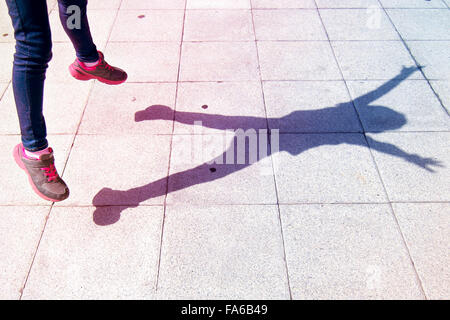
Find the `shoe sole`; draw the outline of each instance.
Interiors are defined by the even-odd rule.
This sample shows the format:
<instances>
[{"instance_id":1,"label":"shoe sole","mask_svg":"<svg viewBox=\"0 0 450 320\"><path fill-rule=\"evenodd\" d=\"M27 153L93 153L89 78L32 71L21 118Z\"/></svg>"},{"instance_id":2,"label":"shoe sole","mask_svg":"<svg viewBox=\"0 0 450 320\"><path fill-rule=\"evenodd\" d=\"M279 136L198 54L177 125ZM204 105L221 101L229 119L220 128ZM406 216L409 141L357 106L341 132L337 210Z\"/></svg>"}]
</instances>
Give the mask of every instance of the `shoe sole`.
<instances>
[{"instance_id":1,"label":"shoe sole","mask_svg":"<svg viewBox=\"0 0 450 320\"><path fill-rule=\"evenodd\" d=\"M85 73L84 74L81 70L74 68L73 64L69 66L69 71L72 76L73 77L78 80L85 81L95 79L103 83L110 85L117 85L121 84L127 80L127 77L123 80L119 81L115 81L109 80L89 74Z\"/></svg>"},{"instance_id":2,"label":"shoe sole","mask_svg":"<svg viewBox=\"0 0 450 320\"><path fill-rule=\"evenodd\" d=\"M53 199L46 196L39 191L33 181L26 168L21 159L21 157L20 152L21 154L20 147L22 145L18 144L14 149L13 153L14 159L16 163L27 175L30 184L33 190L37 195L45 200L53 202L60 202L66 199Z\"/></svg>"}]
</instances>

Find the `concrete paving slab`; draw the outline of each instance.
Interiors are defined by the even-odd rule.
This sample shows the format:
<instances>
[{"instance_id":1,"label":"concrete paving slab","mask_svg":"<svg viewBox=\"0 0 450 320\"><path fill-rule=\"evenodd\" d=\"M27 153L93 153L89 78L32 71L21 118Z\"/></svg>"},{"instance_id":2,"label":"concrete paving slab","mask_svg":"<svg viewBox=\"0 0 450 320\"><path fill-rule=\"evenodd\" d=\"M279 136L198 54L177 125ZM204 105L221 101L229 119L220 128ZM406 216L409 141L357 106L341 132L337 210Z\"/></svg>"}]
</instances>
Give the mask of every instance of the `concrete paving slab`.
<instances>
[{"instance_id":1,"label":"concrete paving slab","mask_svg":"<svg viewBox=\"0 0 450 320\"><path fill-rule=\"evenodd\" d=\"M119 223L105 227L96 225L92 221L93 208L53 208L24 292L23 299L150 299L154 298L161 232L163 208L158 206L128 209Z\"/></svg>"},{"instance_id":2,"label":"concrete paving slab","mask_svg":"<svg viewBox=\"0 0 450 320\"><path fill-rule=\"evenodd\" d=\"M98 10L113 9L117 9L119 8L121 4L121 0L89 0L88 5L88 10Z\"/></svg>"},{"instance_id":3,"label":"concrete paving slab","mask_svg":"<svg viewBox=\"0 0 450 320\"><path fill-rule=\"evenodd\" d=\"M369 10L365 9L322 9L319 11L330 40L401 40L385 13L383 9L374 9Z\"/></svg>"},{"instance_id":4,"label":"concrete paving slab","mask_svg":"<svg viewBox=\"0 0 450 320\"><path fill-rule=\"evenodd\" d=\"M12 69L13 55L15 51L14 44L15 43L0 43L0 55L3 59L0 59L0 70L3 70L0 74L0 82L4 83L10 81L12 77Z\"/></svg>"},{"instance_id":5,"label":"concrete paving slab","mask_svg":"<svg viewBox=\"0 0 450 320\"><path fill-rule=\"evenodd\" d=\"M255 40L253 29L252 15L250 10L188 10L186 13L186 17L184 29L183 41L250 41Z\"/></svg>"},{"instance_id":6,"label":"concrete paving slab","mask_svg":"<svg viewBox=\"0 0 450 320\"><path fill-rule=\"evenodd\" d=\"M3 0L0 4L0 42L13 42L14 40L14 30L11 23L11 19L8 13L8 9L6 4Z\"/></svg>"},{"instance_id":7,"label":"concrete paving slab","mask_svg":"<svg viewBox=\"0 0 450 320\"><path fill-rule=\"evenodd\" d=\"M70 75L68 68L76 59L76 54L71 42L57 42L53 44L52 50L53 56L50 62L46 75L46 83L59 83L63 84L68 83L75 83L79 81L75 79ZM108 57L105 58L108 59Z\"/></svg>"},{"instance_id":8,"label":"concrete paving slab","mask_svg":"<svg viewBox=\"0 0 450 320\"><path fill-rule=\"evenodd\" d=\"M139 41L173 41L177 42L181 41L184 11L180 10L120 10L118 14L111 34L110 41L128 42ZM136 30L145 30L145 32L139 32Z\"/></svg>"},{"instance_id":9,"label":"concrete paving slab","mask_svg":"<svg viewBox=\"0 0 450 320\"><path fill-rule=\"evenodd\" d=\"M260 81L254 82L198 82L180 83L178 88L176 112L175 117L175 134L223 134L225 130L252 129L267 129L267 122L265 114L264 103ZM159 111L158 109L148 109L147 118L165 118L169 117L171 110L164 108ZM202 122L201 126L194 126L196 122Z\"/></svg>"},{"instance_id":10,"label":"concrete paving slab","mask_svg":"<svg viewBox=\"0 0 450 320\"><path fill-rule=\"evenodd\" d=\"M57 2L57 0L47 0L47 4L48 10L49 13L53 11L54 10L55 10ZM93 1L97 1L99 0L95 0Z\"/></svg>"},{"instance_id":11,"label":"concrete paving slab","mask_svg":"<svg viewBox=\"0 0 450 320\"><path fill-rule=\"evenodd\" d=\"M449 49L450 45L450 41L408 41L407 44L413 55L420 65L424 67L423 72L428 79L439 80L450 79L450 64L448 64L450 57Z\"/></svg>"},{"instance_id":12,"label":"concrete paving slab","mask_svg":"<svg viewBox=\"0 0 450 320\"><path fill-rule=\"evenodd\" d=\"M448 0L151 0L89 0L88 14L96 44L111 65L123 68L130 76L124 85L111 87L94 81L82 82L73 79L66 68L75 60L75 50L59 25L57 0L47 0L54 38L53 57L47 74L44 109L58 168L71 189L71 198L53 206L48 225L42 230L50 204L34 195L23 172L15 164L9 152L4 153L1 179L8 187L0 192L0 215L7 215L0 225L0 246L1 286L6 299L19 299L41 231L45 231L22 298L29 299L185 299L290 299L327 299L445 299L448 295L446 210L449 204L449 120L444 106L448 108L449 42L447 28ZM4 120L0 132L0 144L10 151L21 139L10 85L14 43L5 2L0 2L0 115ZM406 40L406 48L380 8L382 4ZM384 131L363 134L349 94L353 97L366 131ZM270 141L272 155L259 154ZM245 144L233 140L241 133L249 141ZM281 235L278 203L281 207L284 244ZM217 163L219 155L227 155L228 164ZM418 62L424 73L410 71ZM163 234L164 204L168 204ZM393 202L397 222L388 201ZM271 136L265 135L268 125L272 129ZM203 126L192 124L199 119ZM285 262L283 245L288 255Z\"/></svg>"},{"instance_id":13,"label":"concrete paving slab","mask_svg":"<svg viewBox=\"0 0 450 320\"><path fill-rule=\"evenodd\" d=\"M316 6L314 0L300 0L302 1L294 0L252 0L251 3L253 8L275 9L276 8L308 8L312 9L316 8Z\"/></svg>"},{"instance_id":14,"label":"concrete paving slab","mask_svg":"<svg viewBox=\"0 0 450 320\"><path fill-rule=\"evenodd\" d=\"M398 41L333 41L332 45L343 74L346 80L364 80L368 79L375 80L393 79L401 70L403 66L410 67L415 65L415 63L402 43ZM420 73L416 73L410 76L410 79L423 79Z\"/></svg>"},{"instance_id":15,"label":"concrete paving slab","mask_svg":"<svg viewBox=\"0 0 450 320\"><path fill-rule=\"evenodd\" d=\"M20 130L16 108L12 86L11 82L10 84L3 84L5 87L5 91L2 91L3 93L2 99L0 101L0 114L3 120L5 118L5 122L0 129L0 134L20 134Z\"/></svg>"},{"instance_id":16,"label":"concrete paving slab","mask_svg":"<svg viewBox=\"0 0 450 320\"><path fill-rule=\"evenodd\" d=\"M318 8L373 8L380 7L379 2L376 0L316 0L316 1Z\"/></svg>"},{"instance_id":17,"label":"concrete paving slab","mask_svg":"<svg viewBox=\"0 0 450 320\"><path fill-rule=\"evenodd\" d=\"M218 0L214 1L204 0L187 0L187 9L250 9L251 5L250 0Z\"/></svg>"},{"instance_id":18,"label":"concrete paving slab","mask_svg":"<svg viewBox=\"0 0 450 320\"><path fill-rule=\"evenodd\" d=\"M75 134L81 120L81 116L85 107L90 90L91 84L86 82L74 82L67 83L46 83L44 94L44 101L43 108L46 121L48 134ZM5 120L5 124L0 129L0 134L20 134L20 130L16 108L12 86L9 86L3 98L0 102L0 117Z\"/></svg>"},{"instance_id":19,"label":"concrete paving slab","mask_svg":"<svg viewBox=\"0 0 450 320\"><path fill-rule=\"evenodd\" d=\"M347 134L280 134L280 151L284 151L273 156L279 201L281 203L317 203L384 202L386 199L383 188L363 135L351 133Z\"/></svg>"},{"instance_id":20,"label":"concrete paving slab","mask_svg":"<svg viewBox=\"0 0 450 320\"><path fill-rule=\"evenodd\" d=\"M140 204L162 204L164 200L170 143L170 136L142 135L119 135L79 135L75 141L65 174L65 178L71 189L71 197L57 205L66 206L81 206L90 205L101 206L110 205L134 207ZM142 187L151 182L162 180L148 188ZM105 174L114 171L114 175ZM89 181L89 187L86 186L86 181Z\"/></svg>"},{"instance_id":21,"label":"concrete paving slab","mask_svg":"<svg viewBox=\"0 0 450 320\"><path fill-rule=\"evenodd\" d=\"M267 9L263 10L253 10L253 15L255 24L256 40L327 40L327 36L324 30L321 20L317 11L315 10L287 9Z\"/></svg>"},{"instance_id":22,"label":"concrete paving slab","mask_svg":"<svg viewBox=\"0 0 450 320\"><path fill-rule=\"evenodd\" d=\"M93 83L87 82L74 81L74 82L63 84L53 83L49 83L46 85L44 98L44 115L46 118L48 134L75 134L81 121L82 115L87 103L89 94Z\"/></svg>"},{"instance_id":23,"label":"concrete paving slab","mask_svg":"<svg viewBox=\"0 0 450 320\"><path fill-rule=\"evenodd\" d=\"M384 8L446 8L445 3L441 0L429 0L425 1L419 0L380 0L380 1Z\"/></svg>"},{"instance_id":24,"label":"concrete paving slab","mask_svg":"<svg viewBox=\"0 0 450 320\"><path fill-rule=\"evenodd\" d=\"M448 116L431 89L428 83L424 80L404 80L390 82L390 88L382 89L384 82L378 81L349 81L348 85L364 127L367 132L378 132L395 130L396 131L450 131L450 122ZM385 90L389 92L380 92Z\"/></svg>"},{"instance_id":25,"label":"concrete paving slab","mask_svg":"<svg viewBox=\"0 0 450 320\"><path fill-rule=\"evenodd\" d=\"M450 35L446 30L450 30L450 13L448 9L387 9L387 12L393 21L393 22L403 39L408 40L450 40Z\"/></svg>"},{"instance_id":26,"label":"concrete paving slab","mask_svg":"<svg viewBox=\"0 0 450 320\"><path fill-rule=\"evenodd\" d=\"M248 143L244 146L241 139L239 143L233 138L240 134L232 132L228 135L176 135L173 140L169 178L169 184L167 202L171 204L259 204L275 204L277 200L275 188L271 158L260 154L258 147L264 137L258 135L259 131L255 130L252 144ZM256 162L250 162L250 154L256 156ZM244 161L239 162L239 156L245 157ZM220 156L221 163L213 162ZM258 186L258 192L255 192L255 186ZM246 131L251 135L252 131Z\"/></svg>"},{"instance_id":27,"label":"concrete paving slab","mask_svg":"<svg viewBox=\"0 0 450 320\"><path fill-rule=\"evenodd\" d=\"M167 207L163 240L160 275L158 286L158 298L167 299L240 299L244 297L250 299L289 299L289 294L278 214L276 206L208 206L204 207L179 205Z\"/></svg>"},{"instance_id":28,"label":"concrete paving slab","mask_svg":"<svg viewBox=\"0 0 450 320\"><path fill-rule=\"evenodd\" d=\"M331 49L329 43L322 41L290 42L281 42L261 41L257 43L261 70L261 75L263 80L341 80L342 78Z\"/></svg>"},{"instance_id":29,"label":"concrete paving slab","mask_svg":"<svg viewBox=\"0 0 450 320\"><path fill-rule=\"evenodd\" d=\"M441 100L443 104L447 111L448 112L450 112L450 81L431 81L431 85Z\"/></svg>"},{"instance_id":30,"label":"concrete paving slab","mask_svg":"<svg viewBox=\"0 0 450 320\"><path fill-rule=\"evenodd\" d=\"M3 100L3 97L9 85L9 83L5 83L7 82L4 83L0 83L0 102L1 100L2 98Z\"/></svg>"},{"instance_id":31,"label":"concrete paving slab","mask_svg":"<svg viewBox=\"0 0 450 320\"><path fill-rule=\"evenodd\" d=\"M362 132L357 115L349 97L344 81L268 81L263 83L269 125L271 129L279 129L281 133L328 132Z\"/></svg>"},{"instance_id":32,"label":"concrete paving slab","mask_svg":"<svg viewBox=\"0 0 450 320\"><path fill-rule=\"evenodd\" d=\"M25 206L40 205L49 205L52 203L42 199L34 193L28 181L28 177L22 169L18 167L13 158L13 150L15 146L21 142L20 135L0 135L1 144L5 151L0 156L0 160L3 165L3 169L0 173L0 178L4 185L9 187L2 187L2 192L0 192L0 203L3 205ZM48 139L50 146L54 149L55 161L55 166L61 175L68 156L69 150L73 140L73 135L49 135Z\"/></svg>"},{"instance_id":33,"label":"concrete paving slab","mask_svg":"<svg viewBox=\"0 0 450 320\"><path fill-rule=\"evenodd\" d=\"M256 47L254 42L202 42L198 43L190 42L184 42L182 49L180 80L183 81L244 81L259 80Z\"/></svg>"},{"instance_id":34,"label":"concrete paving slab","mask_svg":"<svg viewBox=\"0 0 450 320\"><path fill-rule=\"evenodd\" d=\"M105 55L108 62L115 66L119 66L128 73L128 82L173 82L177 80L179 56L180 50L180 44L175 42L152 42L112 43L108 43Z\"/></svg>"},{"instance_id":35,"label":"concrete paving slab","mask_svg":"<svg viewBox=\"0 0 450 320\"><path fill-rule=\"evenodd\" d=\"M426 294L429 299L448 299L450 296L450 274L448 268L450 263L449 248L448 242L445 240L450 232L450 221L449 217L450 207L450 203L394 203L393 207L403 233L420 277Z\"/></svg>"},{"instance_id":36,"label":"concrete paving slab","mask_svg":"<svg viewBox=\"0 0 450 320\"><path fill-rule=\"evenodd\" d=\"M126 0L122 0L120 8L123 10L128 9L184 9L185 7L186 0L164 0L144 1Z\"/></svg>"},{"instance_id":37,"label":"concrete paving slab","mask_svg":"<svg viewBox=\"0 0 450 320\"><path fill-rule=\"evenodd\" d=\"M100 50L104 50L105 46L114 23L117 12L117 10L113 9L106 10L88 10L89 25L93 39L99 51ZM52 33L52 40L56 42L70 42L69 38L66 34L61 24L58 10L54 10L49 16Z\"/></svg>"},{"instance_id":38,"label":"concrete paving slab","mask_svg":"<svg viewBox=\"0 0 450 320\"><path fill-rule=\"evenodd\" d=\"M0 284L1 288L0 297L3 300L15 300L20 298L22 289L30 269L35 251L38 245L41 234L44 227L45 221L50 209L50 206L30 206L26 207L20 206L0 206L0 229L2 240L0 243L0 271L1 269Z\"/></svg>"},{"instance_id":39,"label":"concrete paving slab","mask_svg":"<svg viewBox=\"0 0 450 320\"><path fill-rule=\"evenodd\" d=\"M424 132L422 133L390 133L372 134L368 135L369 139L369 144L371 148L388 194L391 201L449 201L450 177L450 161L448 152L450 145L450 132Z\"/></svg>"},{"instance_id":40,"label":"concrete paving slab","mask_svg":"<svg viewBox=\"0 0 450 320\"><path fill-rule=\"evenodd\" d=\"M318 205L297 205L280 207L290 281L293 299L424 299L410 259L388 205Z\"/></svg>"},{"instance_id":41,"label":"concrete paving slab","mask_svg":"<svg viewBox=\"0 0 450 320\"><path fill-rule=\"evenodd\" d=\"M173 108L175 101L176 87L176 83L126 83L120 86L108 86L96 81L87 106L80 129L80 134L138 134L168 134L172 133L173 122L173 110L167 118L145 120L145 117L141 116L147 108L163 106Z\"/></svg>"}]
</instances>

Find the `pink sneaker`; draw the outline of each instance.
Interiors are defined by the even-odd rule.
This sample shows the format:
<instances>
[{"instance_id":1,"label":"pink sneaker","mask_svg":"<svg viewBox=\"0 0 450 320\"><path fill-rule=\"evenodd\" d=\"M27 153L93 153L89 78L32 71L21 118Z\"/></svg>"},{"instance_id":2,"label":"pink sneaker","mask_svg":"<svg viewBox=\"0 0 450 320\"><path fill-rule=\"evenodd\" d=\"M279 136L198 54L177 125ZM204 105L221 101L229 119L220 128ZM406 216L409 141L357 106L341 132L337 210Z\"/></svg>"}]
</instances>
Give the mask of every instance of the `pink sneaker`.
<instances>
[{"instance_id":1,"label":"pink sneaker","mask_svg":"<svg viewBox=\"0 0 450 320\"><path fill-rule=\"evenodd\" d=\"M28 176L30 184L37 195L46 200L57 202L67 199L69 195L69 189L65 183L58 174L54 165L53 149L49 148L50 153L41 155L39 160L29 158L24 155L24 150L22 144L18 144L14 149L13 155L16 162L25 172Z\"/></svg>"},{"instance_id":2,"label":"pink sneaker","mask_svg":"<svg viewBox=\"0 0 450 320\"><path fill-rule=\"evenodd\" d=\"M127 77L127 73L121 69L116 67L110 66L104 59L103 53L99 51L99 64L93 67L88 67L82 62L77 59L69 66L69 71L72 76L77 79L84 81L92 79L96 79L104 83L112 85L117 85L122 83L126 81Z\"/></svg>"}]
</instances>

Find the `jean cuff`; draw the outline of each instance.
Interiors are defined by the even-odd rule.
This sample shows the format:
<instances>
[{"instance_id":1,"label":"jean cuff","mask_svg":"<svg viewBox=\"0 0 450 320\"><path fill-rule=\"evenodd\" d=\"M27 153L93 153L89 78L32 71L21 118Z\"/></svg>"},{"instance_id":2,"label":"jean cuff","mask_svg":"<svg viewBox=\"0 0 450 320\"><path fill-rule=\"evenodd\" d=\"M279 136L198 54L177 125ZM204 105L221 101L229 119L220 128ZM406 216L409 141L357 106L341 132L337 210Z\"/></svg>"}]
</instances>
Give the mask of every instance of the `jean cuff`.
<instances>
[{"instance_id":1,"label":"jean cuff","mask_svg":"<svg viewBox=\"0 0 450 320\"><path fill-rule=\"evenodd\" d=\"M45 149L49 147L48 142L45 142L45 144L40 146L34 147L27 147L24 143L23 145L24 149L25 149L30 152L37 152Z\"/></svg>"}]
</instances>

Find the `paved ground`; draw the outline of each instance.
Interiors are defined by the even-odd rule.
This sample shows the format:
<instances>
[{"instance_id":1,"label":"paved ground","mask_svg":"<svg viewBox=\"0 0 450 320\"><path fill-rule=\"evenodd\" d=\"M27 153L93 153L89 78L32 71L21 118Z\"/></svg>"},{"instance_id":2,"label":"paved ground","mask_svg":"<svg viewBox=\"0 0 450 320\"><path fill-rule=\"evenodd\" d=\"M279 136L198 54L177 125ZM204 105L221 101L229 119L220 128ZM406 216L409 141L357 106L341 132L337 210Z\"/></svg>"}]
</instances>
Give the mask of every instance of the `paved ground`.
<instances>
[{"instance_id":1,"label":"paved ground","mask_svg":"<svg viewBox=\"0 0 450 320\"><path fill-rule=\"evenodd\" d=\"M54 0L49 7L54 43L54 57L48 72L44 105L50 142L56 151L57 167L71 188L71 197L61 204L46 203L33 194L24 174L17 168L9 151L0 154L2 187L0 197L0 299L138 298L345 299L351 298L450 299L450 118L450 13L448 0L161 0L90 0L89 13L94 37L110 63L123 67L130 74L128 83L113 88L97 82L77 82L66 72L75 55L59 24ZM14 44L4 1L0 1L0 118L0 145L10 151L19 140L19 129L12 96L10 69ZM224 153L233 156L233 132L261 133L256 140L265 145L266 129L271 128L269 155L241 164L204 163Z\"/></svg>"}]
</instances>

